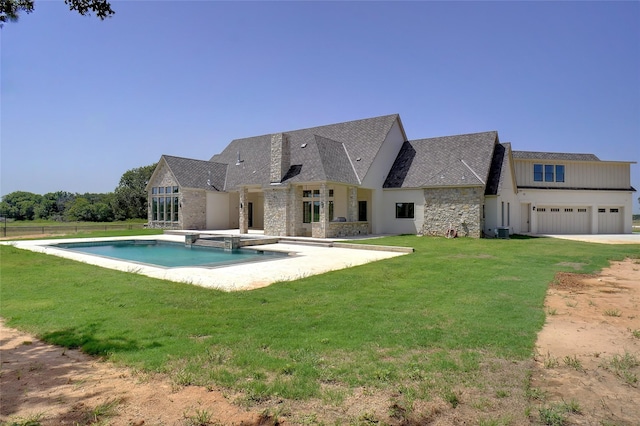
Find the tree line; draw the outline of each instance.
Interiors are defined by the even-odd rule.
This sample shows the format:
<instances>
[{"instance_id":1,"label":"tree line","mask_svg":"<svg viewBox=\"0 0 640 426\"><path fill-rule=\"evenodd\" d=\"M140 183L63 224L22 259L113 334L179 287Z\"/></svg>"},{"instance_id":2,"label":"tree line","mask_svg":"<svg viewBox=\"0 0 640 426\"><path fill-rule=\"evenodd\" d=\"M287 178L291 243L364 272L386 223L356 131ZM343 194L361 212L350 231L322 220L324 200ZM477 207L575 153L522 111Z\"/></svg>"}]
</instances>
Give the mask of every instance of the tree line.
<instances>
[{"instance_id":1,"label":"tree line","mask_svg":"<svg viewBox=\"0 0 640 426\"><path fill-rule=\"evenodd\" d=\"M146 186L157 164L131 169L123 174L114 192L106 193L86 193L82 194L63 191L52 192L42 195L24 191L16 191L2 197L0 204L0 215L9 219L20 220L88 221L93 222L107 222L141 218L147 218L147 197Z\"/></svg>"}]
</instances>

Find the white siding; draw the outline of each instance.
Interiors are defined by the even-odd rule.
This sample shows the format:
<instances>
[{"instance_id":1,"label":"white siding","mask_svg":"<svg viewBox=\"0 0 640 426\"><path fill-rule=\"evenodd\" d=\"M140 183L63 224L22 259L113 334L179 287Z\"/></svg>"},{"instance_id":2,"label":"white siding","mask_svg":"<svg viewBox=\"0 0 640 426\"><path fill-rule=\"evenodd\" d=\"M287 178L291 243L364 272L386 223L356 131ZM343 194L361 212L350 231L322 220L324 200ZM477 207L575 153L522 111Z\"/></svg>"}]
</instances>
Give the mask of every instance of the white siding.
<instances>
[{"instance_id":1,"label":"white siding","mask_svg":"<svg viewBox=\"0 0 640 426\"><path fill-rule=\"evenodd\" d=\"M390 130L384 142L381 146L367 174L362 180L361 187L371 189L371 200L368 206L369 211L377 212L369 216L369 220L372 233L384 233L386 216L378 213L385 211L383 190L382 188L388 174L404 142L404 136L398 120L396 121Z\"/></svg>"},{"instance_id":2,"label":"white siding","mask_svg":"<svg viewBox=\"0 0 640 426\"><path fill-rule=\"evenodd\" d=\"M575 161L515 159L516 180L519 187L525 186L530 187L586 188L601 189L622 189L630 187L630 163L626 162L579 162ZM551 165L565 165L565 182L558 182L534 181L534 164Z\"/></svg>"},{"instance_id":3,"label":"white siding","mask_svg":"<svg viewBox=\"0 0 640 426\"><path fill-rule=\"evenodd\" d=\"M382 214L384 217L384 223L379 233L402 234L416 234L422 230L424 219L424 207L425 201L424 194L424 190L420 189L416 190L385 190L383 196L383 205ZM396 213L396 203L414 203L414 219L398 219L395 217Z\"/></svg>"},{"instance_id":4,"label":"white siding","mask_svg":"<svg viewBox=\"0 0 640 426\"><path fill-rule=\"evenodd\" d=\"M206 229L214 230L225 229L230 229L229 212L229 193L211 192L207 192L206 197Z\"/></svg>"}]
</instances>

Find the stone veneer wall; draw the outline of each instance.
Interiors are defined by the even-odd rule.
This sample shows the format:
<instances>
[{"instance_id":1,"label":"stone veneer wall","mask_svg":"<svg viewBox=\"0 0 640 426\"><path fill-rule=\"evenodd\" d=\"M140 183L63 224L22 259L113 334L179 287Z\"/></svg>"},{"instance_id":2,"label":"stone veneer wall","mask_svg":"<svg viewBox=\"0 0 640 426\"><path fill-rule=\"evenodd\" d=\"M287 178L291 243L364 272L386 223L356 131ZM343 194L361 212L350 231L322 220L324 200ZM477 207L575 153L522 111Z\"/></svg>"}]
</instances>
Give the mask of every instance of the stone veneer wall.
<instances>
[{"instance_id":1,"label":"stone veneer wall","mask_svg":"<svg viewBox=\"0 0 640 426\"><path fill-rule=\"evenodd\" d=\"M206 229L206 190L186 190L181 187L180 202L182 207L179 212L179 220L182 225L182 229Z\"/></svg>"},{"instance_id":2,"label":"stone veneer wall","mask_svg":"<svg viewBox=\"0 0 640 426\"><path fill-rule=\"evenodd\" d=\"M467 236L480 239L482 230L481 215L484 198L484 189L480 187L468 187L466 188L447 188L425 189L424 224L422 230L422 235L444 236L449 227L453 227L457 232L458 237Z\"/></svg>"},{"instance_id":3,"label":"stone veneer wall","mask_svg":"<svg viewBox=\"0 0 640 426\"><path fill-rule=\"evenodd\" d=\"M290 190L288 186L278 186L264 189L264 234L274 236L287 236L289 229L289 222Z\"/></svg>"},{"instance_id":4,"label":"stone veneer wall","mask_svg":"<svg viewBox=\"0 0 640 426\"><path fill-rule=\"evenodd\" d=\"M369 233L369 222L329 222L328 227L327 234L325 238L337 238L349 236L364 235Z\"/></svg>"},{"instance_id":5,"label":"stone veneer wall","mask_svg":"<svg viewBox=\"0 0 640 426\"><path fill-rule=\"evenodd\" d=\"M303 225L303 190L302 186L295 186L290 189L289 198L290 203L289 206L289 231L288 235L293 236L301 236L305 233Z\"/></svg>"}]
</instances>

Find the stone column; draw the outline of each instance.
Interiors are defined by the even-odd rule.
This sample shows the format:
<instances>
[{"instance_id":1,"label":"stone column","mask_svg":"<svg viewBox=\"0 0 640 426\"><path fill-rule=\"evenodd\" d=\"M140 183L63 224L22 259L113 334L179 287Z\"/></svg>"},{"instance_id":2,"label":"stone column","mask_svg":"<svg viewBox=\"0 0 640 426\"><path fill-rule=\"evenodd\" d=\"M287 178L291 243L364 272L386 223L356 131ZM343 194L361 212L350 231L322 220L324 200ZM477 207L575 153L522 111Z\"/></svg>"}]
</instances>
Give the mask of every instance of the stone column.
<instances>
[{"instance_id":1,"label":"stone column","mask_svg":"<svg viewBox=\"0 0 640 426\"><path fill-rule=\"evenodd\" d=\"M248 189L245 187L241 187L239 193L239 230L240 234L244 234L248 233Z\"/></svg>"},{"instance_id":2,"label":"stone column","mask_svg":"<svg viewBox=\"0 0 640 426\"><path fill-rule=\"evenodd\" d=\"M358 219L358 203L357 194L358 190L357 187L348 187L347 192L348 201L347 208L347 221L352 222L356 222Z\"/></svg>"},{"instance_id":3,"label":"stone column","mask_svg":"<svg viewBox=\"0 0 640 426\"><path fill-rule=\"evenodd\" d=\"M327 238L328 223L329 219L328 214L328 191L327 186L324 182L320 187L320 215L319 220L320 232L321 238Z\"/></svg>"}]
</instances>

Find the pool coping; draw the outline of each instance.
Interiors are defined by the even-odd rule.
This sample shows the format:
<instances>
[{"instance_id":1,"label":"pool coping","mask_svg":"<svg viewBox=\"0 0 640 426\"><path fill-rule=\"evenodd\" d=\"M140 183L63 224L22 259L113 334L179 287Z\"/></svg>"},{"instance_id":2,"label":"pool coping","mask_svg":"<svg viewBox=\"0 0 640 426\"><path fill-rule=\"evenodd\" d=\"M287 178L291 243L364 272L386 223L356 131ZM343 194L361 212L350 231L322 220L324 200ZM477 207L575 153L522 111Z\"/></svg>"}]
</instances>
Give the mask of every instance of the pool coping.
<instances>
[{"instance_id":1,"label":"pool coping","mask_svg":"<svg viewBox=\"0 0 640 426\"><path fill-rule=\"evenodd\" d=\"M185 235L154 235L115 237L76 238L6 241L0 243L18 248L61 257L115 270L145 275L150 277L226 291L248 290L260 288L279 282L293 280L403 255L408 252L380 250L378 245L375 250L358 244L340 243L328 245L302 244L298 241L251 246L252 249L296 253L283 258L211 268L201 267L186 267L164 268L143 264L73 252L52 246L59 243L152 239L176 242L185 242Z\"/></svg>"}]
</instances>

